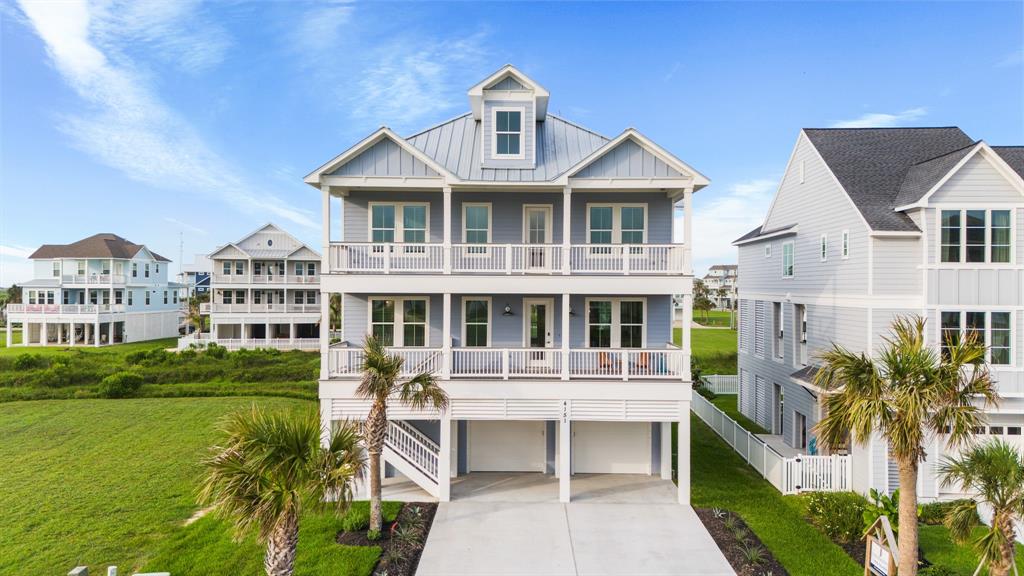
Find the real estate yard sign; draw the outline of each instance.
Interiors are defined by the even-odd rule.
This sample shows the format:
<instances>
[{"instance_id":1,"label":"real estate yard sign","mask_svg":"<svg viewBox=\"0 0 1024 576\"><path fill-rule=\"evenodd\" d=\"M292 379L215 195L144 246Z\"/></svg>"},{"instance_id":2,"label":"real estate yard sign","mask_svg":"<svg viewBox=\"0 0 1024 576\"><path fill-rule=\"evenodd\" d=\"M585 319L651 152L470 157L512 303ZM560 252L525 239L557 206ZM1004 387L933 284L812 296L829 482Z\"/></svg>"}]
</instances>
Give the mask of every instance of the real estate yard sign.
<instances>
[{"instance_id":1,"label":"real estate yard sign","mask_svg":"<svg viewBox=\"0 0 1024 576\"><path fill-rule=\"evenodd\" d=\"M865 569L864 576L896 576L899 552L896 539L892 531L888 517L883 515L878 518L865 533L866 546Z\"/></svg>"}]
</instances>

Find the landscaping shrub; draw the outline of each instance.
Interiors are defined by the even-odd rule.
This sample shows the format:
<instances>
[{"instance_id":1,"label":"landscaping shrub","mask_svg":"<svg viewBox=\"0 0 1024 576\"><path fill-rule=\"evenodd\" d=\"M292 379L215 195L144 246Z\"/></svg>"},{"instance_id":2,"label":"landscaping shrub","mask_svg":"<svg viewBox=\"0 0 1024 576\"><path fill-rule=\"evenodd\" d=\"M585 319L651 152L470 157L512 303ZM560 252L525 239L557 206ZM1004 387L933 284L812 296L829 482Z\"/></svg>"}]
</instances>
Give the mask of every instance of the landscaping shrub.
<instances>
[{"instance_id":1,"label":"landscaping shrub","mask_svg":"<svg viewBox=\"0 0 1024 576\"><path fill-rule=\"evenodd\" d=\"M863 519L863 529L866 530L881 516L887 516L894 533L898 533L899 511L899 490L894 490L891 496L880 492L873 488L869 491L870 501L866 506L862 515Z\"/></svg>"},{"instance_id":2,"label":"landscaping shrub","mask_svg":"<svg viewBox=\"0 0 1024 576\"><path fill-rule=\"evenodd\" d=\"M944 565L935 564L931 566L925 567L918 571L918 576L959 576L959 573L953 569Z\"/></svg>"},{"instance_id":3,"label":"landscaping shrub","mask_svg":"<svg viewBox=\"0 0 1024 576\"><path fill-rule=\"evenodd\" d=\"M346 513L341 522L341 529L346 532L355 532L368 529L370 521L369 507L352 507Z\"/></svg>"},{"instance_id":4,"label":"landscaping shrub","mask_svg":"<svg viewBox=\"0 0 1024 576\"><path fill-rule=\"evenodd\" d=\"M17 370L27 370L45 368L48 366L48 360L44 357L42 355L29 353L25 353L17 356L14 362L14 368Z\"/></svg>"},{"instance_id":5,"label":"landscaping shrub","mask_svg":"<svg viewBox=\"0 0 1024 576\"><path fill-rule=\"evenodd\" d=\"M920 506L919 517L921 522L930 525L939 525L943 524L948 512L959 504L964 500L953 500L955 501L935 502Z\"/></svg>"},{"instance_id":6,"label":"landscaping shrub","mask_svg":"<svg viewBox=\"0 0 1024 576\"><path fill-rule=\"evenodd\" d=\"M205 353L208 356L212 358L221 359L225 358L229 351L225 348L217 345L211 342L207 347Z\"/></svg>"},{"instance_id":7,"label":"landscaping shrub","mask_svg":"<svg viewBox=\"0 0 1024 576\"><path fill-rule=\"evenodd\" d=\"M807 498L807 511L812 524L834 541L845 543L853 542L859 540L862 535L864 519L863 514L868 505L863 497L853 492L812 492Z\"/></svg>"},{"instance_id":8,"label":"landscaping shrub","mask_svg":"<svg viewBox=\"0 0 1024 576\"><path fill-rule=\"evenodd\" d=\"M135 373L126 371L113 374L104 378L100 383L98 389L98 393L105 398L126 398L135 395L143 383L143 378Z\"/></svg>"}]
</instances>

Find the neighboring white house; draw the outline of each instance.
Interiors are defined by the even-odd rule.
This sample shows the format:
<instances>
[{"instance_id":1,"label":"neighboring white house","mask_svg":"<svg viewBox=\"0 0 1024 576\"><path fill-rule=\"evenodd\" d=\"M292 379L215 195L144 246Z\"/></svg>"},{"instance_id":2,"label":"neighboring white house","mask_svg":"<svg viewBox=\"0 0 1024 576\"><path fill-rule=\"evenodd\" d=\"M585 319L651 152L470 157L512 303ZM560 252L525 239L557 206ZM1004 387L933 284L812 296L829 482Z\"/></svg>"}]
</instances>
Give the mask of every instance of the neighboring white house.
<instances>
[{"instance_id":1,"label":"neighboring white house","mask_svg":"<svg viewBox=\"0 0 1024 576\"><path fill-rule=\"evenodd\" d=\"M549 92L517 69L507 65L468 90L470 112L404 138L384 126L305 178L323 193L323 304L329 294L343 294L342 342L329 346L322 327L321 414L325 422L366 418L369 402L356 397L364 337L372 332L405 358L407 371L433 370L452 400L448 411L415 411L394 402L389 410L391 421L385 459L391 466L443 500L450 499L450 477L480 471L558 474L561 501L569 501L571 473L637 473L671 478L670 423L679 422L679 502L689 502L690 350L687 328L682 347L672 345L672 293L684 294L688 329L692 295L690 230L692 194L709 183L704 176L632 128L610 139L548 112ZM685 243L672 243L674 205L685 205ZM331 211L340 198L341 212Z\"/></svg>"},{"instance_id":2,"label":"neighboring white house","mask_svg":"<svg viewBox=\"0 0 1024 576\"><path fill-rule=\"evenodd\" d=\"M944 335L955 336L976 329L989 347L988 358L1003 401L978 433L1021 445L1024 405L1024 147L992 147L953 128L806 129L801 132L776 195L763 224L735 242L739 249L739 339L740 411L798 450L806 452L815 441L813 427L822 416L823 392L812 384L817 353L836 344L853 351L873 353L879 349L895 316L920 315L927 320L927 341L938 350ZM869 487L891 492L899 486L895 466L887 457L886 442L877 438L867 446L853 446L853 488L864 493ZM929 440L918 491L924 499L947 497L936 478L935 466L944 454L941 438Z\"/></svg>"},{"instance_id":3,"label":"neighboring white house","mask_svg":"<svg viewBox=\"0 0 1024 576\"><path fill-rule=\"evenodd\" d=\"M709 297L714 303L716 308L724 310L731 310L736 300L736 291L738 272L738 265L717 264L710 267L708 272L702 279L709 292Z\"/></svg>"},{"instance_id":4,"label":"neighboring white house","mask_svg":"<svg viewBox=\"0 0 1024 576\"><path fill-rule=\"evenodd\" d=\"M181 307L179 300L180 285L168 282L168 259L146 248L113 234L106 233L94 235L67 245L48 244L42 246L28 257L33 261L34 278L22 285L22 304L8 304L7 347L12 346L12 325L19 324L22 329L22 345L100 345L149 340L177 336Z\"/></svg>"},{"instance_id":5,"label":"neighboring white house","mask_svg":"<svg viewBox=\"0 0 1024 576\"><path fill-rule=\"evenodd\" d=\"M276 225L268 223L237 241L221 246L208 256L212 264L210 301L201 304L201 313L210 317L210 333L183 337L179 342L180 348L212 342L231 349L248 348L263 348L319 350L321 255Z\"/></svg>"}]
</instances>

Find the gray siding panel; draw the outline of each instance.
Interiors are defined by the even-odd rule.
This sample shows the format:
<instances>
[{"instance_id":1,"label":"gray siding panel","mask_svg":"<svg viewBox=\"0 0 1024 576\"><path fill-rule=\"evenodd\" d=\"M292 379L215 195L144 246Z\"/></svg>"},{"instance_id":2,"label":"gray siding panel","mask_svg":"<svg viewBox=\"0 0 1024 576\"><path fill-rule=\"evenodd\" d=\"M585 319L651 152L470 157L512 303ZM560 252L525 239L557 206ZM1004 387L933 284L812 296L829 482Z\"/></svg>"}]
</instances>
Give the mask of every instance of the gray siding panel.
<instances>
[{"instance_id":1,"label":"gray siding panel","mask_svg":"<svg viewBox=\"0 0 1024 576\"><path fill-rule=\"evenodd\" d=\"M642 203L647 204L647 243L664 244L671 243L672 223L672 203L663 193L586 193L578 192L572 194L572 232L571 243L576 244L583 244L588 242L587 220L587 205L593 203L601 204L612 203L633 204Z\"/></svg>"},{"instance_id":2,"label":"gray siding panel","mask_svg":"<svg viewBox=\"0 0 1024 576\"><path fill-rule=\"evenodd\" d=\"M632 140L625 140L593 162L576 175L577 178L599 178L660 177L679 177L683 174L668 165L662 160L651 153ZM569 144L579 141L575 133Z\"/></svg>"},{"instance_id":3,"label":"gray siding panel","mask_svg":"<svg viewBox=\"0 0 1024 576\"><path fill-rule=\"evenodd\" d=\"M965 208L969 208L971 203L975 203L982 199L987 203L1021 203L1024 199L1019 191L985 158L980 154L976 154L938 189L929 200L930 203L946 203L963 204Z\"/></svg>"},{"instance_id":4,"label":"gray siding panel","mask_svg":"<svg viewBox=\"0 0 1024 576\"><path fill-rule=\"evenodd\" d=\"M552 243L558 244L562 242L562 194L556 193L503 192L499 194L454 193L452 201L452 243L463 243L463 203L490 203L492 223L491 243L507 243L518 244L524 242L524 204L541 205L547 204L552 206ZM580 223L573 222L572 227L585 226L585 220Z\"/></svg>"},{"instance_id":5,"label":"gray siding panel","mask_svg":"<svg viewBox=\"0 0 1024 576\"><path fill-rule=\"evenodd\" d=\"M922 276L920 268L922 260L922 240L918 238L874 238L873 278L875 295L920 295L922 290Z\"/></svg>"},{"instance_id":6,"label":"gray siding panel","mask_svg":"<svg viewBox=\"0 0 1024 576\"><path fill-rule=\"evenodd\" d=\"M335 170L331 175L349 176L439 176L439 174L409 152L403 149L392 140L385 138Z\"/></svg>"}]
</instances>

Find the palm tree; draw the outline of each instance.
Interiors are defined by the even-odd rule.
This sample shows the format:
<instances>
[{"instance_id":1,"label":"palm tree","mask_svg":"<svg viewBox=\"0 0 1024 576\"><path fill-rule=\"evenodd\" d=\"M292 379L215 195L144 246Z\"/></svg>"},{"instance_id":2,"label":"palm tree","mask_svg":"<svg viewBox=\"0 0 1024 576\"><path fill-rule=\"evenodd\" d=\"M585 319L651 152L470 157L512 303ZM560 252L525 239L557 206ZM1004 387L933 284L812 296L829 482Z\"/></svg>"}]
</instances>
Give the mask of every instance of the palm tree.
<instances>
[{"instance_id":1,"label":"palm tree","mask_svg":"<svg viewBox=\"0 0 1024 576\"><path fill-rule=\"evenodd\" d=\"M287 412L266 412L254 404L250 410L241 410L225 418L221 427L225 437L223 443L213 447L211 456L203 462L205 473L199 493L200 504L212 506L215 513L233 521L238 540L255 529L259 541L267 545L264 566L267 576L289 576L293 573L300 517L304 507L329 508L340 514L346 509L351 499L353 483L365 467L357 427L346 422L332 428L326 448L322 446L320 420L315 410Z\"/></svg>"},{"instance_id":2,"label":"palm tree","mask_svg":"<svg viewBox=\"0 0 1024 576\"><path fill-rule=\"evenodd\" d=\"M863 445L877 432L888 442L890 457L896 461L899 472L899 523L898 548L906 553L899 555L899 576L916 576L917 569L918 532L917 525L917 484L919 465L925 458L924 442L929 433L944 436L949 447L956 448L968 441L974 428L983 420L984 408L997 402L998 398L985 361L985 348L972 332L948 339L941 356L925 343L923 318L901 318L895 320L882 348L874 358L851 352L838 345L818 356L823 365L815 376L815 384L826 391L826 414L815 427L821 442L827 448L844 446L848 438ZM977 396L983 400L984 407L974 404Z\"/></svg>"},{"instance_id":3,"label":"palm tree","mask_svg":"<svg viewBox=\"0 0 1024 576\"><path fill-rule=\"evenodd\" d=\"M335 293L330 295L329 306L330 321L329 324L329 330L333 330L340 329L341 325L342 311L342 301L341 294Z\"/></svg>"},{"instance_id":4,"label":"palm tree","mask_svg":"<svg viewBox=\"0 0 1024 576\"><path fill-rule=\"evenodd\" d=\"M1015 561L1015 523L1024 520L1024 464L1019 450L999 439L973 447L958 458L944 459L938 470L944 486L957 485L962 491L975 493L978 499L990 506L993 511L992 523L973 543L982 557L976 575L987 562L992 576L1008 576ZM965 543L970 539L973 529L978 523L976 500L966 500L950 510L945 521L952 537L959 543Z\"/></svg>"},{"instance_id":5,"label":"palm tree","mask_svg":"<svg viewBox=\"0 0 1024 576\"><path fill-rule=\"evenodd\" d=\"M370 491L370 531L380 531L382 527L380 460L387 432L387 408L389 399L394 398L414 409L432 408L442 410L448 406L448 396L430 372L422 372L402 380L404 361L402 357L388 353L382 341L371 334L366 337L363 350L364 354L361 382L356 391L356 395L373 401L364 426L363 435L369 457Z\"/></svg>"},{"instance_id":6,"label":"palm tree","mask_svg":"<svg viewBox=\"0 0 1024 576\"><path fill-rule=\"evenodd\" d=\"M197 295L193 295L188 301L187 315L186 317L188 322L193 325L194 331L197 334L201 334L203 326L203 318L201 312L201 302Z\"/></svg>"}]
</instances>

